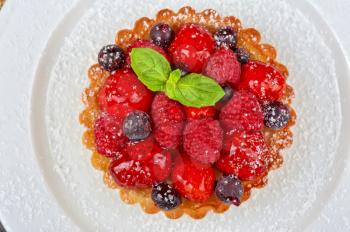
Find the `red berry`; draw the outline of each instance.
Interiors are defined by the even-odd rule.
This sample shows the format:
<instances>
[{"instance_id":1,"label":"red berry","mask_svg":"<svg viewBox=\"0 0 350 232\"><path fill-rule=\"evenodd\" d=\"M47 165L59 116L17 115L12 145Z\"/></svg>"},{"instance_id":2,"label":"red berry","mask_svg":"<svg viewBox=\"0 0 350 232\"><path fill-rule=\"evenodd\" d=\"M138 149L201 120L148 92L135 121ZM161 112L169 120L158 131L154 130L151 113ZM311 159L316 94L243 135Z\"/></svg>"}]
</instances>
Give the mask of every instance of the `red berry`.
<instances>
[{"instance_id":1,"label":"red berry","mask_svg":"<svg viewBox=\"0 0 350 232\"><path fill-rule=\"evenodd\" d=\"M241 82L238 88L248 90L255 94L261 100L277 100L281 98L286 85L284 76L276 69L270 65L257 61L250 61L247 63L242 65L242 69Z\"/></svg>"},{"instance_id":2,"label":"red berry","mask_svg":"<svg viewBox=\"0 0 350 232\"><path fill-rule=\"evenodd\" d=\"M215 80L220 84L223 84L227 82L232 84L236 84L239 82L241 73L241 65L238 61L236 56L232 50L224 48L218 50L212 55L211 55L208 61L204 67L203 73L207 76Z\"/></svg>"},{"instance_id":3,"label":"red berry","mask_svg":"<svg viewBox=\"0 0 350 232\"><path fill-rule=\"evenodd\" d=\"M209 199L213 192L215 180L215 176L213 168L207 165L202 164L191 161L189 157L185 155L182 155L177 157L173 171L172 176L172 180L174 188L183 196L188 199L192 201L199 202L203 202Z\"/></svg>"},{"instance_id":4,"label":"red berry","mask_svg":"<svg viewBox=\"0 0 350 232\"><path fill-rule=\"evenodd\" d=\"M98 95L98 102L100 107L102 111L109 113L109 114L119 116L123 118L130 112L135 110L139 110L147 112L150 108L153 96L152 92L145 87L138 79L131 69L122 69L109 76L106 81L104 85L101 89Z\"/></svg>"},{"instance_id":5,"label":"red berry","mask_svg":"<svg viewBox=\"0 0 350 232\"><path fill-rule=\"evenodd\" d=\"M158 145L157 149L153 150L153 156L151 160L150 160L148 164L153 174L155 180L159 182L165 180L169 175L171 171L172 165L172 155L170 151L171 150L165 150L161 149Z\"/></svg>"},{"instance_id":6,"label":"red berry","mask_svg":"<svg viewBox=\"0 0 350 232\"><path fill-rule=\"evenodd\" d=\"M171 60L169 56L164 50L164 49L159 46L158 46L150 41L146 40L137 40L137 41L132 44L132 45L127 48L127 56L126 61L127 65L129 65L131 64L131 60L130 55L132 49L135 48L150 48L156 51L162 55L170 62L171 62Z\"/></svg>"},{"instance_id":7,"label":"red berry","mask_svg":"<svg viewBox=\"0 0 350 232\"><path fill-rule=\"evenodd\" d=\"M214 163L220 156L220 152L222 148L223 132L218 121L216 120L207 120L195 120L189 121L185 127L184 132L184 149L189 156L193 159L199 162L206 164Z\"/></svg>"},{"instance_id":8,"label":"red berry","mask_svg":"<svg viewBox=\"0 0 350 232\"><path fill-rule=\"evenodd\" d=\"M224 141L223 150L223 154L216 164L217 168L227 174L232 174L237 176L243 180L250 180L254 179L259 176L267 170L267 166L270 160L269 151L263 136L261 132L232 131L225 134Z\"/></svg>"},{"instance_id":9,"label":"red berry","mask_svg":"<svg viewBox=\"0 0 350 232\"><path fill-rule=\"evenodd\" d=\"M125 153L129 156L129 158L134 160L145 161L149 160L153 157L154 151L158 151L160 149L159 147L154 140L154 138L150 136L150 137L140 141L132 142L133 141L128 142L125 149Z\"/></svg>"},{"instance_id":10,"label":"red berry","mask_svg":"<svg viewBox=\"0 0 350 232\"><path fill-rule=\"evenodd\" d=\"M208 107L195 108L197 107L184 107L186 113L187 119L212 119L214 118L216 113L216 109L215 108L211 106L206 106Z\"/></svg>"},{"instance_id":11,"label":"red berry","mask_svg":"<svg viewBox=\"0 0 350 232\"><path fill-rule=\"evenodd\" d=\"M179 103L169 99L164 93L160 93L155 96L152 104L152 108L151 113L154 125L154 136L156 140L162 147L169 148L174 148L181 144L182 140L182 134L186 118L184 113L183 108Z\"/></svg>"},{"instance_id":12,"label":"red berry","mask_svg":"<svg viewBox=\"0 0 350 232\"><path fill-rule=\"evenodd\" d=\"M121 159L119 160L112 161L109 167L109 171L115 182L119 185L124 187L135 188L141 188L150 187L154 181L154 177L151 170L149 166L139 161Z\"/></svg>"},{"instance_id":13,"label":"red berry","mask_svg":"<svg viewBox=\"0 0 350 232\"><path fill-rule=\"evenodd\" d=\"M225 129L230 130L246 130L251 131L251 130L255 131L262 130L264 126L264 119L262 109L257 99L254 94L250 93L251 92L241 90L234 93L234 94L227 104L223 107L219 116L221 122Z\"/></svg>"},{"instance_id":14,"label":"red berry","mask_svg":"<svg viewBox=\"0 0 350 232\"><path fill-rule=\"evenodd\" d=\"M94 132L96 148L99 153L107 157L115 157L118 153L125 145L127 138L123 135L122 128L123 121L121 117L106 115L108 114L104 114L98 118L95 122L94 127Z\"/></svg>"},{"instance_id":15,"label":"red berry","mask_svg":"<svg viewBox=\"0 0 350 232\"><path fill-rule=\"evenodd\" d=\"M172 43L169 48L169 51L176 66L189 72L201 73L203 66L209 58L210 54L214 52L215 47L215 43L211 34L207 30L200 26L195 24L187 24L180 29Z\"/></svg>"}]
</instances>

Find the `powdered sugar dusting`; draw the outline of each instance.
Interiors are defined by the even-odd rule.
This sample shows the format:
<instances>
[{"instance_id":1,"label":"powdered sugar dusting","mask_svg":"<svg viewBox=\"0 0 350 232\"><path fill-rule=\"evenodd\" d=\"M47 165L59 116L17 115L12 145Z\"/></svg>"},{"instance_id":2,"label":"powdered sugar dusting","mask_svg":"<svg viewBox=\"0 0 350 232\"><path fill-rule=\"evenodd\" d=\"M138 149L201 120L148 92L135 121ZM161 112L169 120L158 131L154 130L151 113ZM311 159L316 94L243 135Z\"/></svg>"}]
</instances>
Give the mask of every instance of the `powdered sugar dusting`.
<instances>
[{"instance_id":1,"label":"powdered sugar dusting","mask_svg":"<svg viewBox=\"0 0 350 232\"><path fill-rule=\"evenodd\" d=\"M170 8L177 10L181 5L179 1L150 3L145 2L131 1L125 4L120 1L101 0L94 7L88 11L65 41L50 77L47 105L46 124L48 131L51 163L43 169L54 174L50 180L57 186L52 190L66 211L85 230L113 231L117 229L131 231L237 231L245 230L258 231L263 229L267 231L295 230L299 229L310 221L314 207L320 203L319 197L330 182L333 174L333 165L341 119L340 114L339 97L335 73L335 67L331 52L316 29L303 15L288 4L279 1L269 0L263 2L251 0L226 2L224 6L218 1L214 2L206 0L200 2L192 1L192 6L202 11L204 5L214 9L223 15L233 15L240 18L244 27L255 27L261 32L263 40L275 46L278 52L279 61L287 65L290 72L289 82L296 90L296 98L293 104L298 114L298 121L294 129L295 140L292 148L284 153L284 164L282 168L269 174L269 184L261 190L254 190L251 199L237 208L233 207L225 214L211 214L201 220L195 221L186 217L173 221L164 218L163 214L151 215L143 213L138 206L129 206L120 201L116 190L110 190L104 186L99 173L93 170L90 163L90 152L83 147L80 140L83 129L78 122L78 116L83 107L80 98L81 91L89 84L86 75L88 66L96 62L98 52L101 47L114 41L115 32L120 29L131 26L136 19L145 15L152 17L161 8Z\"/></svg>"}]
</instances>

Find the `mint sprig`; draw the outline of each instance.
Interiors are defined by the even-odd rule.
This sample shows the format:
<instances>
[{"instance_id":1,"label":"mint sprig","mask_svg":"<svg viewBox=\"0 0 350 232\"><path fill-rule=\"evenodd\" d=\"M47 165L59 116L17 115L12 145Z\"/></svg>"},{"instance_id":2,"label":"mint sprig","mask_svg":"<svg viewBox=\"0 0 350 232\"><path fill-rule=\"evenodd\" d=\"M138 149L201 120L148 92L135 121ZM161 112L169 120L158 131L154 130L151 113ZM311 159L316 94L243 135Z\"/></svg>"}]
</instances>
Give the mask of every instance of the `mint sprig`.
<instances>
[{"instance_id":1,"label":"mint sprig","mask_svg":"<svg viewBox=\"0 0 350 232\"><path fill-rule=\"evenodd\" d=\"M170 98L177 101L186 106L197 107L212 106L224 96L224 92L220 85L212 79L201 74L193 73L181 77L181 71L178 69L172 71L169 63L163 55L152 49L148 48L134 48L131 52L131 66L141 82L153 91L163 91Z\"/></svg>"}]
</instances>

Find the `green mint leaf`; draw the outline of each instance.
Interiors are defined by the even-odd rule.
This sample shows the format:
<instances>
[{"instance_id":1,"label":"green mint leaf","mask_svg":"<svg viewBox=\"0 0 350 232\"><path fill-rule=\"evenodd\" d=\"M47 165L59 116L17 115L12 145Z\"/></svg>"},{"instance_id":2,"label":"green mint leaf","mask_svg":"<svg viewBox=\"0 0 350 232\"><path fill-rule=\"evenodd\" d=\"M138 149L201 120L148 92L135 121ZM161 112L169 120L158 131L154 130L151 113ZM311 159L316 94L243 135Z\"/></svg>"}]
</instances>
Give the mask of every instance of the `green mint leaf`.
<instances>
[{"instance_id":1,"label":"green mint leaf","mask_svg":"<svg viewBox=\"0 0 350 232\"><path fill-rule=\"evenodd\" d=\"M166 87L165 91L167 96L172 99L176 101L175 92L177 86L177 82L180 80L181 76L181 71L178 69L175 70L170 73L170 75L168 81L166 83Z\"/></svg>"},{"instance_id":2,"label":"green mint leaf","mask_svg":"<svg viewBox=\"0 0 350 232\"><path fill-rule=\"evenodd\" d=\"M131 52L131 66L134 71L142 83L147 86L147 88L153 91L165 91L165 86L171 71L170 64L165 57L156 51L152 49L148 48L134 48Z\"/></svg>"},{"instance_id":3,"label":"green mint leaf","mask_svg":"<svg viewBox=\"0 0 350 232\"><path fill-rule=\"evenodd\" d=\"M171 99L178 101L184 105L187 106L197 107L212 106L224 96L224 91L219 84L212 79L200 74L192 73L181 78L176 79L174 78L178 76L174 74L175 77L169 78L168 82L172 79L176 80L175 85L173 83L167 84L166 93Z\"/></svg>"}]
</instances>

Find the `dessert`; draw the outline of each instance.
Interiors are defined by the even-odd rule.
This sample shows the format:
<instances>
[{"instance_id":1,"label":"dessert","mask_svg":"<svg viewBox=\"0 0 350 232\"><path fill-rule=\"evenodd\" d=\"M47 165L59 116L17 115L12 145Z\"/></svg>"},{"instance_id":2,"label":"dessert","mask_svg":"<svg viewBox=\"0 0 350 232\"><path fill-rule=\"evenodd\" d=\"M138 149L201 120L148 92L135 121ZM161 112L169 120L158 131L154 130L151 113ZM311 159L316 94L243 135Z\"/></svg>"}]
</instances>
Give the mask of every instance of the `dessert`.
<instances>
[{"instance_id":1,"label":"dessert","mask_svg":"<svg viewBox=\"0 0 350 232\"><path fill-rule=\"evenodd\" d=\"M280 167L283 161L281 150L292 144L292 133L290 129L295 122L296 116L291 104L294 95L293 88L286 83L288 72L287 68L276 61L276 51L271 45L260 43L260 33L252 28L243 28L239 20L233 16L221 17L213 10L206 10L198 13L190 7L183 7L176 13L167 9L159 11L155 19L143 18L137 20L133 29L122 30L117 33L115 44L104 46L98 54L98 64L92 65L87 73L91 84L83 93L84 110L80 115L80 122L87 128L83 136L83 144L92 151L91 160L93 167L103 172L103 180L108 187L118 189L122 200L130 204L140 204L145 213L157 213L161 211L169 218L175 219L185 214L197 219L203 217L210 211L221 213L225 211L232 205L237 206L248 199L253 188L260 188L266 185L269 171Z\"/></svg>"}]
</instances>

